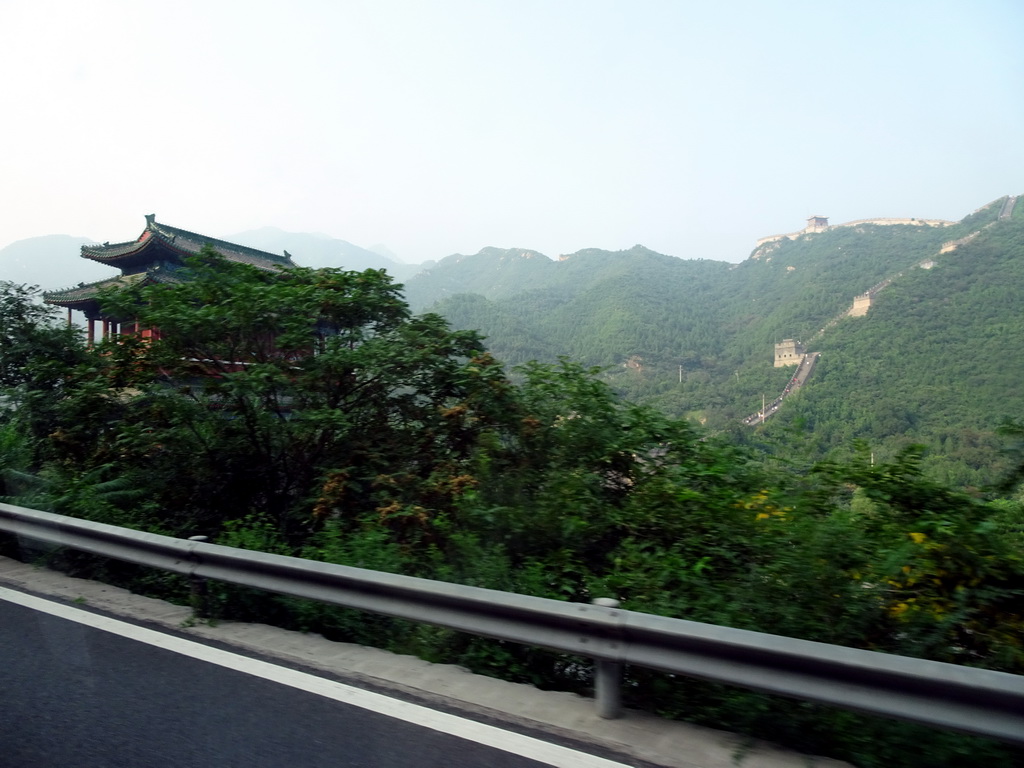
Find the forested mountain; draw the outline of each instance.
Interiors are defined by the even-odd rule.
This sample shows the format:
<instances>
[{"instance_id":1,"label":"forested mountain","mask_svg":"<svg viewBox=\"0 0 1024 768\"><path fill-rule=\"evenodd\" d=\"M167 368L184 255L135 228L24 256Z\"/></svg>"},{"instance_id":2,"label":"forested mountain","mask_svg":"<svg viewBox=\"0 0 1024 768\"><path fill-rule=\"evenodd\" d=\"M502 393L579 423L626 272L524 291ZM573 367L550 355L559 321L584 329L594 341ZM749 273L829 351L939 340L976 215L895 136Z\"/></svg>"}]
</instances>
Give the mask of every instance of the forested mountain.
<instances>
[{"instance_id":1,"label":"forested mountain","mask_svg":"<svg viewBox=\"0 0 1024 768\"><path fill-rule=\"evenodd\" d=\"M668 257L638 246L620 253L588 249L554 261L532 251L487 249L473 256L451 257L408 281L406 291L414 307L440 312L457 328L480 329L494 355L510 363L566 357L604 368L607 380L628 397L749 439L797 427L813 435L812 448L822 456L864 438L885 458L910 441L930 447L929 466L946 481L980 485L999 471L997 427L1003 418L1024 413L1024 398L1018 384L1024 374L1024 325L1015 299L1024 293L1024 205L1010 218L999 219L1000 199L951 226L860 224L768 243L739 264ZM738 422L783 390L794 369L773 367L774 343L785 338L798 338L823 356L809 385L756 433ZM866 317L841 319L855 297L887 280ZM942 255L942 244L976 233L976 237Z\"/></svg>"},{"instance_id":2,"label":"forested mountain","mask_svg":"<svg viewBox=\"0 0 1024 768\"><path fill-rule=\"evenodd\" d=\"M911 269L878 295L867 318L845 320L820 339L823 363L806 395L780 416L780 426L797 423L824 451L859 437L892 449L911 440L926 443L932 450L926 461L944 482L978 484L988 480L992 466L998 467L1001 442L993 433L1004 418L1024 415L1024 320L1019 307L1024 286L1024 217L1019 210L1012 219L999 222L956 250L938 257L933 269Z\"/></svg>"},{"instance_id":3,"label":"forested mountain","mask_svg":"<svg viewBox=\"0 0 1024 768\"><path fill-rule=\"evenodd\" d=\"M407 281L406 295L414 309L433 308L458 326L482 329L499 357L513 363L565 355L596 365L612 365L633 356L654 360L678 358L681 338L695 350L720 346L718 310L713 301L731 266L724 262L677 259L639 246L618 253L589 248L553 261L535 252L486 249L471 257L449 257L430 270ZM532 338L536 348L523 341Z\"/></svg>"},{"instance_id":4,"label":"forested mountain","mask_svg":"<svg viewBox=\"0 0 1024 768\"><path fill-rule=\"evenodd\" d=\"M520 249L503 249L489 247L472 256L454 254L421 271L405 283L405 297L414 311L420 311L425 307L450 296L465 294L477 294L491 298L503 298L514 295L530 285L544 279L550 259L535 251Z\"/></svg>"}]
</instances>

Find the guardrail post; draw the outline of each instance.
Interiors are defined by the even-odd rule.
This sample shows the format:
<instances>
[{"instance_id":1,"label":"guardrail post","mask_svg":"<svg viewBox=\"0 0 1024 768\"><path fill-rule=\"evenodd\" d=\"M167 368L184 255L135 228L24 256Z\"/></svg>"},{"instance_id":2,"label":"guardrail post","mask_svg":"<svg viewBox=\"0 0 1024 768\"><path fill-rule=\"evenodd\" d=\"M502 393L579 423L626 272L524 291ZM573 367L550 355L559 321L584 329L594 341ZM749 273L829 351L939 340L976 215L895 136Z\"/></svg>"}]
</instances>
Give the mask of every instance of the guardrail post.
<instances>
[{"instance_id":1,"label":"guardrail post","mask_svg":"<svg viewBox=\"0 0 1024 768\"><path fill-rule=\"evenodd\" d=\"M603 719L617 719L622 716L621 695L621 688L622 666L619 662L595 659L595 701L599 717ZM592 600L592 605L610 608L620 608L620 601L613 598L596 598Z\"/></svg>"},{"instance_id":2,"label":"guardrail post","mask_svg":"<svg viewBox=\"0 0 1024 768\"><path fill-rule=\"evenodd\" d=\"M209 618L207 580L202 577L198 577L190 575L190 601L194 616L201 619ZM202 542L208 541L208 536L198 535L187 538L189 541Z\"/></svg>"}]
</instances>

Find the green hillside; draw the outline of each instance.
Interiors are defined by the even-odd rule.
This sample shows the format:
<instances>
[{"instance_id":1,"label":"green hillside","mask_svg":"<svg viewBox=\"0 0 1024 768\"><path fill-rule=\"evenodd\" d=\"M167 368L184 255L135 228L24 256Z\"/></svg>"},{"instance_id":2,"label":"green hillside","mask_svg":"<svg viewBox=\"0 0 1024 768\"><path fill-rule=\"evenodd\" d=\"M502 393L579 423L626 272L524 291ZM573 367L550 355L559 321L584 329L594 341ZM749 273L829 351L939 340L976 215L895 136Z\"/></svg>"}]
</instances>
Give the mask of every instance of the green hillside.
<instances>
[{"instance_id":1,"label":"green hillside","mask_svg":"<svg viewBox=\"0 0 1024 768\"><path fill-rule=\"evenodd\" d=\"M646 361L676 361L682 349L697 357L718 348L722 342L720 320L711 309L731 265L704 260L684 261L637 246L627 251L613 252L590 249L563 257L559 261L533 256L509 263L507 253L487 248L472 263L476 300L468 303L462 295L444 299L431 306L458 326L481 329L498 356L511 363L566 355L592 365L612 366L638 355ZM489 271L481 265L490 264L490 273L503 276L515 272L517 277L490 287L483 277ZM420 276L407 284L407 296L425 297ZM456 273L458 264L445 265ZM523 341L534 338L536 347ZM454 285L457 277L445 278ZM427 277L438 283L436 274Z\"/></svg>"},{"instance_id":2,"label":"green hillside","mask_svg":"<svg viewBox=\"0 0 1024 768\"><path fill-rule=\"evenodd\" d=\"M823 361L811 388L781 416L779 426L798 423L823 451L863 438L891 451L907 441L922 441L933 450L927 461L944 481L976 485L988 480L993 466L999 467L1000 440L993 434L1004 418L1024 415L1024 318L1019 310L1024 283L1024 215L1019 214L982 231L976 239L937 259L934 268L910 270L879 295L866 318L845 320L822 338Z\"/></svg>"},{"instance_id":3,"label":"green hillside","mask_svg":"<svg viewBox=\"0 0 1024 768\"><path fill-rule=\"evenodd\" d=\"M458 254L446 257L428 270L420 273L406 282L404 289L405 297L413 311L419 311L447 297L465 294L478 294L491 298L501 298L514 295L528 285L542 279L545 268L550 259L538 252L520 249L483 248L479 253L469 256Z\"/></svg>"},{"instance_id":4,"label":"green hillside","mask_svg":"<svg viewBox=\"0 0 1024 768\"><path fill-rule=\"evenodd\" d=\"M710 428L750 439L754 430L739 425L740 420L783 391L794 369L773 367L774 342L795 337L823 355L812 381L760 430L765 436L797 428L812 435L811 447L819 454L848 449L854 440L868 440L886 457L907 443L921 442L933 449L928 466L946 480L967 485L987 482L999 468L997 427L1003 419L1023 412L1017 381L1024 375L1024 335L1014 297L1024 292L1024 212L997 222L1002 200L998 200L951 227L862 224L765 244L740 264L672 258L638 246L620 253L590 249L553 261L533 252L487 249L472 257L449 257L428 274L408 281L407 293L446 317L457 328L481 330L495 356L513 364L564 356L604 369L606 379L622 394L676 416L689 416ZM891 279L876 296L868 317L837 320L849 309L855 296ZM976 238L949 253L939 255L943 243L977 232ZM930 270L917 266L933 260Z\"/></svg>"}]
</instances>

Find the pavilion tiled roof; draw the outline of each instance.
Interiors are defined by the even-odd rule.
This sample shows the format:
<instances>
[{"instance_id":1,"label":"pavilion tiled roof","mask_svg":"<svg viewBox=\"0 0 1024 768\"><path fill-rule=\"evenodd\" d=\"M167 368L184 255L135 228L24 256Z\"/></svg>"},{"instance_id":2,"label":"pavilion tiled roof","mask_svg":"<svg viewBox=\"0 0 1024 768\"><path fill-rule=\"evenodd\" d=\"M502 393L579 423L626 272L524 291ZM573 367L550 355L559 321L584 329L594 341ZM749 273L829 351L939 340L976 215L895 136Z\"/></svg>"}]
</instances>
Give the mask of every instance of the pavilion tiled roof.
<instances>
[{"instance_id":1,"label":"pavilion tiled roof","mask_svg":"<svg viewBox=\"0 0 1024 768\"><path fill-rule=\"evenodd\" d=\"M103 289L125 287L143 282L155 283L178 282L174 274L184 258L200 253L205 245L210 245L228 261L247 264L269 271L276 271L295 266L289 254L278 255L203 235L156 222L154 214L146 215L146 228L137 239L127 242L82 245L81 250L82 257L119 268L123 273L119 276L60 290L43 293L45 303L76 309L95 309L97 298Z\"/></svg>"},{"instance_id":2,"label":"pavilion tiled roof","mask_svg":"<svg viewBox=\"0 0 1024 768\"><path fill-rule=\"evenodd\" d=\"M144 257L142 252L159 243L182 256L197 255L207 243L229 261L249 264L265 270L275 271L284 268L295 266L288 254L278 255L214 238L156 222L155 215L146 215L147 225L140 237L133 241L114 244L106 243L99 245L82 245L81 255L85 258L115 266L130 261L137 261Z\"/></svg>"},{"instance_id":3,"label":"pavilion tiled roof","mask_svg":"<svg viewBox=\"0 0 1024 768\"><path fill-rule=\"evenodd\" d=\"M89 283L81 283L76 286L44 293L46 303L72 308L95 301L103 290L114 288L123 288L143 283L177 282L172 272L164 270L162 273L157 271L144 272L128 275L120 275L115 277Z\"/></svg>"}]
</instances>

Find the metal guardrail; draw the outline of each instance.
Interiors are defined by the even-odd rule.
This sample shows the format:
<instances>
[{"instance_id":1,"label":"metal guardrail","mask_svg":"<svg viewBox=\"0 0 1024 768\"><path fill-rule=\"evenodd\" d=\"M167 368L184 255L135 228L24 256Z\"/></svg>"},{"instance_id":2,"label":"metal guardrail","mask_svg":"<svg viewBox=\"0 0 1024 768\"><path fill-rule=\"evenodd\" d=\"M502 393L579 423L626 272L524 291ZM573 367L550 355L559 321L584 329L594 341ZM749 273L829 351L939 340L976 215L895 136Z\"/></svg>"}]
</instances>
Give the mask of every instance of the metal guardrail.
<instances>
[{"instance_id":1,"label":"metal guardrail","mask_svg":"<svg viewBox=\"0 0 1024 768\"><path fill-rule=\"evenodd\" d=\"M0 503L0 530L22 537L188 575L194 579L208 578L441 626L475 634L594 658L598 663L598 709L603 718L618 716L618 698L609 674L621 664L629 664L996 738L1024 746L1024 676L880 653L635 612L607 606L565 602L374 571L151 534Z\"/></svg>"}]
</instances>

